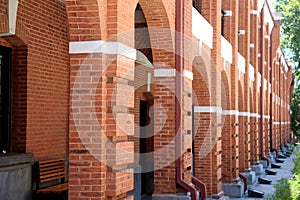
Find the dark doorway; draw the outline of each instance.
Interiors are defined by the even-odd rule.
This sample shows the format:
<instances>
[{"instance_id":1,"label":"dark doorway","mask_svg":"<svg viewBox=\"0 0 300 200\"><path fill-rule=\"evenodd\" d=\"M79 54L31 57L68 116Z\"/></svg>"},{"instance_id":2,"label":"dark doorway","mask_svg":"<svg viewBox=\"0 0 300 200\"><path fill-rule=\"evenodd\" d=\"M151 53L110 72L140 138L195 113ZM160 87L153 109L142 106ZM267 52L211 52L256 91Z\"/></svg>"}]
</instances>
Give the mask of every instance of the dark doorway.
<instances>
[{"instance_id":1,"label":"dark doorway","mask_svg":"<svg viewBox=\"0 0 300 200\"><path fill-rule=\"evenodd\" d=\"M153 62L151 42L147 21L142 8L138 3L135 12L135 48L137 51L137 58L135 68L135 80L132 84L135 88L135 104L137 109L136 112L136 123L139 124L139 130L137 130L135 144L139 155L136 159L136 163L140 170L135 175L135 194L135 199L142 200L150 198L154 191L154 160L153 156L154 150L154 130L153 113L151 113L151 108L154 103L154 98L152 94L151 83L151 76L153 76Z\"/></svg>"},{"instance_id":2,"label":"dark doorway","mask_svg":"<svg viewBox=\"0 0 300 200\"><path fill-rule=\"evenodd\" d=\"M195 170L195 155L194 157L195 153L195 142L194 144L195 136L195 123L194 119L195 121L194 110L194 103L192 106L192 173L194 176Z\"/></svg>"},{"instance_id":3,"label":"dark doorway","mask_svg":"<svg viewBox=\"0 0 300 200\"><path fill-rule=\"evenodd\" d=\"M148 101L141 100L140 103L140 164L142 172L141 175L141 195L152 195L154 190L154 165L153 156L154 144L153 129L151 125L151 114L149 111L152 105L153 105L153 101L151 100L146 100Z\"/></svg>"},{"instance_id":4,"label":"dark doorway","mask_svg":"<svg viewBox=\"0 0 300 200\"><path fill-rule=\"evenodd\" d=\"M6 47L0 46L0 73L1 71L0 78L0 149L2 154L3 150L7 152L10 150L10 81L11 59L11 49Z\"/></svg>"}]
</instances>

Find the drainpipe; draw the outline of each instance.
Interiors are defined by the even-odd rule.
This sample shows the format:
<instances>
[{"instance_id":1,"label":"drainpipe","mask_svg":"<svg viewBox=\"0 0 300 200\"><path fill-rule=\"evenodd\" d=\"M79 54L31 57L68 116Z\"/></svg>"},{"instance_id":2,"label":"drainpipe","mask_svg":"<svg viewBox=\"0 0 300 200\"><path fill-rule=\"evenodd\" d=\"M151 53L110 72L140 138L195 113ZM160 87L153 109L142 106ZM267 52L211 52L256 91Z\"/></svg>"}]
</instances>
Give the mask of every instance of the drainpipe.
<instances>
[{"instance_id":1,"label":"drainpipe","mask_svg":"<svg viewBox=\"0 0 300 200\"><path fill-rule=\"evenodd\" d=\"M264 7L263 6L261 14L260 27L261 25L260 32L260 36L261 40L260 45L260 55L261 53L260 59L260 63L261 69L260 67L261 79L260 98L260 116L261 114L260 123L260 157L263 157L263 121L264 123L263 114L263 98L264 86L263 88L264 80L264 11Z\"/></svg>"},{"instance_id":2,"label":"drainpipe","mask_svg":"<svg viewBox=\"0 0 300 200\"><path fill-rule=\"evenodd\" d=\"M281 136L282 138L281 133L281 101L282 103L281 94L281 69L280 66L278 70L279 70L278 78L279 76L278 80L279 82L278 88L280 89L278 91L280 100L279 107L279 117L278 115L279 121L279 131L280 129L279 134L279 139L280 143L278 148L280 149L282 141L281 140Z\"/></svg>"},{"instance_id":3,"label":"drainpipe","mask_svg":"<svg viewBox=\"0 0 300 200\"><path fill-rule=\"evenodd\" d=\"M191 193L191 200L198 200L198 193L195 187L183 180L182 163L183 162L182 157L182 130L181 126L182 118L182 98L183 82L182 78L183 70L183 26L184 20L183 22L184 13L183 15L184 9L184 0L176 0L176 22L175 45L175 49L176 53L175 54L176 76L176 87L175 91L176 97L175 105L176 109L176 128L175 147L176 163L175 161L176 167L176 182L183 188ZM197 177L192 176L192 183L199 187L201 190L201 199L206 198L206 185L196 178Z\"/></svg>"},{"instance_id":4,"label":"drainpipe","mask_svg":"<svg viewBox=\"0 0 300 200\"><path fill-rule=\"evenodd\" d=\"M272 106L273 98L272 91L273 83L272 70L273 66L272 65L273 61L272 56L273 51L272 50L272 33L270 36L270 43L271 41L270 48L270 74L269 76L271 80L270 97L270 152L272 152L273 146L273 134L272 136L273 128L272 130L273 126L271 125L273 125L273 121L272 117L273 113L273 104Z\"/></svg>"}]
</instances>

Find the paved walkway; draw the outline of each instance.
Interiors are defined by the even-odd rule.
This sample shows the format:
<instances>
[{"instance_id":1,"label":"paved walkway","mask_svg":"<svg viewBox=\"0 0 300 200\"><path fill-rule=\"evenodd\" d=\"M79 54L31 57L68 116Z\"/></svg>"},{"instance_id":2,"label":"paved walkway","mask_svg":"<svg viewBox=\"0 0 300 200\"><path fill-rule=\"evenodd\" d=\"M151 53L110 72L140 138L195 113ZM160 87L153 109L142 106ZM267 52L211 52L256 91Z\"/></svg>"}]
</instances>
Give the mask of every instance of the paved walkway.
<instances>
[{"instance_id":1,"label":"paved walkway","mask_svg":"<svg viewBox=\"0 0 300 200\"><path fill-rule=\"evenodd\" d=\"M282 160L285 160L284 163L275 163L282 166L278 169L273 169L269 168L273 171L277 171L277 173L274 177L274 175L268 175L264 174L259 176L265 178L272 180L271 184L259 184L257 180L258 178L257 176L256 179L256 183L252 185L249 185L250 188L264 192L264 196L265 197L261 198L248 197L248 194L245 194L244 197L240 198L228 198L231 200L253 200L258 199L256 200L266 199L272 195L275 191L274 185L282 178L285 178L290 179L292 176L292 169L294 168L294 164L292 159L296 157L295 154L290 155L292 156Z\"/></svg>"}]
</instances>

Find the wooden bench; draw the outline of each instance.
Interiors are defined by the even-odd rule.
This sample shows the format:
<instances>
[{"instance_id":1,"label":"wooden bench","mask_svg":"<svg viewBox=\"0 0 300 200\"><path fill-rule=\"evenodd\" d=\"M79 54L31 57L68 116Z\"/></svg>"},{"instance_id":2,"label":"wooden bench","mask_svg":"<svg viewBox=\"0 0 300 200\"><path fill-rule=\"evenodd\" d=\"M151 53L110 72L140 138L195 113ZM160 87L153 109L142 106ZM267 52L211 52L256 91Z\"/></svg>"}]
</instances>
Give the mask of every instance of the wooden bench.
<instances>
[{"instance_id":1,"label":"wooden bench","mask_svg":"<svg viewBox=\"0 0 300 200\"><path fill-rule=\"evenodd\" d=\"M36 190L34 192L34 199L40 200L53 199L57 200L60 199L67 199L68 188L68 184L65 180L66 176L65 159L63 158L59 158L57 159L53 159L41 161L38 161L34 162L33 171L35 179L36 186Z\"/></svg>"}]
</instances>

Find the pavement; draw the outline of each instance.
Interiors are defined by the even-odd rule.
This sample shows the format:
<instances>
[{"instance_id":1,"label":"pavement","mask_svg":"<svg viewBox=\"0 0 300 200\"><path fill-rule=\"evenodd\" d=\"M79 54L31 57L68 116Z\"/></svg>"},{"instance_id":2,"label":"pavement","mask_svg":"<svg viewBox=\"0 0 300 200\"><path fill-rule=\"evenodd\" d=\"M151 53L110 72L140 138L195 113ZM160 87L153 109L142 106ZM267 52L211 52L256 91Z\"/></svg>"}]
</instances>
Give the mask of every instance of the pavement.
<instances>
[{"instance_id":1,"label":"pavement","mask_svg":"<svg viewBox=\"0 0 300 200\"><path fill-rule=\"evenodd\" d=\"M248 196L247 191L245 194L242 198L229 198L229 200L256 200L267 199L272 196L276 190L274 186L281 178L291 179L292 175L292 170L294 166L293 158L296 158L296 155L293 153L291 156L284 159L284 163L275 163L282 166L280 167L282 168L276 169L270 167L267 169L271 169L273 171L277 171L277 175L270 175L264 174L257 176L256 175L256 180L254 184L248 186L248 188L254 189L259 191L264 192L264 194L263 198L251 197ZM258 181L258 177L266 178L267 179L272 180L271 184L259 184Z\"/></svg>"}]
</instances>

